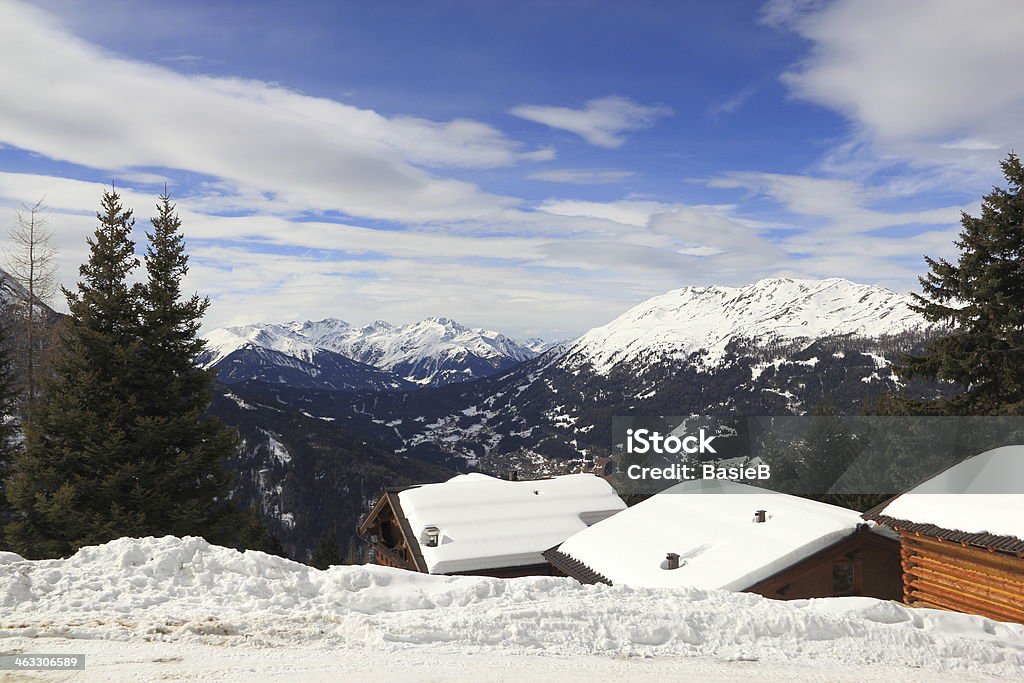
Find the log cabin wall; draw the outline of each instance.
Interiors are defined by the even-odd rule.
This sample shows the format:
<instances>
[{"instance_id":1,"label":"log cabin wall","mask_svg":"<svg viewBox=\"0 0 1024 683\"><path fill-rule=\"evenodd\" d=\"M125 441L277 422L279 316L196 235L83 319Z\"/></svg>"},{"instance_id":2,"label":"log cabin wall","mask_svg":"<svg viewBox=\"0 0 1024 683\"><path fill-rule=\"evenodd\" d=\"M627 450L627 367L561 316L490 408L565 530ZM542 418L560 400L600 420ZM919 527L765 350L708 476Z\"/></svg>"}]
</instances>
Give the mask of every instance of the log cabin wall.
<instances>
[{"instance_id":1,"label":"log cabin wall","mask_svg":"<svg viewBox=\"0 0 1024 683\"><path fill-rule=\"evenodd\" d=\"M1024 622L1024 556L977 547L901 530L901 554L904 590L904 602L909 605L938 608L976 614L1000 621Z\"/></svg>"},{"instance_id":2,"label":"log cabin wall","mask_svg":"<svg viewBox=\"0 0 1024 683\"><path fill-rule=\"evenodd\" d=\"M783 600L848 596L864 596L897 601L901 598L901 582L900 547L898 541L867 531L860 531L774 575L748 588L745 592L753 592L769 598Z\"/></svg>"}]
</instances>

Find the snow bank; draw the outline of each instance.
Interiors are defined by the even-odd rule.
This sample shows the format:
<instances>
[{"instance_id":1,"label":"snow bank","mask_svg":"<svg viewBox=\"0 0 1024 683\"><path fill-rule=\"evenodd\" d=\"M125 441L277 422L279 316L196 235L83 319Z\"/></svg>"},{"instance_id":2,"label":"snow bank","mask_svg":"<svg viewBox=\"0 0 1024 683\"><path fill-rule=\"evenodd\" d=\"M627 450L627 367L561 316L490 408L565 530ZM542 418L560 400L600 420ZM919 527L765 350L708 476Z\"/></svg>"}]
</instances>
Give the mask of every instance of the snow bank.
<instances>
[{"instance_id":1,"label":"snow bank","mask_svg":"<svg viewBox=\"0 0 1024 683\"><path fill-rule=\"evenodd\" d=\"M24 558L12 552L0 551L0 565L4 565L10 563L24 561Z\"/></svg>"},{"instance_id":2,"label":"snow bank","mask_svg":"<svg viewBox=\"0 0 1024 683\"><path fill-rule=\"evenodd\" d=\"M493 655L712 657L727 660L803 663L819 667L879 664L1019 677L1024 674L1024 626L861 598L776 602L755 595L692 589L633 589L625 587L583 586L568 578L538 577L508 580L471 577L428 576L375 566L335 567L323 572L284 559L211 546L199 538L124 539L85 549L65 560L10 562L0 573L0 637L53 637L257 646L320 645L382 652L427 646L434 652Z\"/></svg>"}]
</instances>

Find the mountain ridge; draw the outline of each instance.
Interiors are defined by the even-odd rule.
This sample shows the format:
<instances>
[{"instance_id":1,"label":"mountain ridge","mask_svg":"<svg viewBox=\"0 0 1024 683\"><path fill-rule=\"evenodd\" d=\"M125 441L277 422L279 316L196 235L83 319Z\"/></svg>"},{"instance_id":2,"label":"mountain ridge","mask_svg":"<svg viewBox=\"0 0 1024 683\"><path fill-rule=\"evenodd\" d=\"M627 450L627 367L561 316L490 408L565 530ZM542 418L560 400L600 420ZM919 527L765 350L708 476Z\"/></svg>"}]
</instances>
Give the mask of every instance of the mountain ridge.
<instances>
[{"instance_id":1,"label":"mountain ridge","mask_svg":"<svg viewBox=\"0 0 1024 683\"><path fill-rule=\"evenodd\" d=\"M682 359L700 351L704 365L712 366L724 358L730 343L741 341L762 346L849 335L875 338L931 328L932 324L910 308L914 298L874 285L864 285L841 278L818 280L787 278L766 278L742 287L683 287L645 300L608 323L590 330L572 343L566 351L566 362L573 365L589 364L597 373L606 374L619 363L635 362L644 355Z\"/></svg>"},{"instance_id":2,"label":"mountain ridge","mask_svg":"<svg viewBox=\"0 0 1024 683\"><path fill-rule=\"evenodd\" d=\"M209 345L201 363L207 367L218 365L226 357L246 344L261 346L306 360L320 351L328 351L392 374L402 381L421 386L432 386L475 379L500 372L537 355L545 342L538 340L521 343L501 333L481 328L470 328L448 318L436 316L415 323L398 325L379 320L364 326L357 326L336 318L278 323L257 323L214 330L205 335Z\"/></svg>"}]
</instances>

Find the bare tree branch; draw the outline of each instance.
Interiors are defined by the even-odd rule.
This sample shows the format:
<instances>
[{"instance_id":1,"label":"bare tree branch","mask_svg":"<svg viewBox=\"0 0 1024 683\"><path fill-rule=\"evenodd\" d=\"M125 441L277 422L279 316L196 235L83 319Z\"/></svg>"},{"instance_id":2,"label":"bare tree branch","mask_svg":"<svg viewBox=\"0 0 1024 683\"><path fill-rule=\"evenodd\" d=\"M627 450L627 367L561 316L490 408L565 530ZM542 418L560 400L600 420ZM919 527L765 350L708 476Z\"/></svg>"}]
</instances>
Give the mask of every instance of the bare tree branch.
<instances>
[{"instance_id":1,"label":"bare tree branch","mask_svg":"<svg viewBox=\"0 0 1024 683\"><path fill-rule=\"evenodd\" d=\"M53 245L53 232L48 226L43 197L33 205L22 204L22 209L16 212L14 224L10 230L9 237L14 246L5 254L8 273L24 290L26 295L23 301L15 302L15 311L22 325L22 329L26 392L25 399L27 416L31 414L31 408L37 393L38 377L37 367L40 353L45 351L45 336L41 329L46 323L43 306L47 305L56 292L57 251Z\"/></svg>"}]
</instances>

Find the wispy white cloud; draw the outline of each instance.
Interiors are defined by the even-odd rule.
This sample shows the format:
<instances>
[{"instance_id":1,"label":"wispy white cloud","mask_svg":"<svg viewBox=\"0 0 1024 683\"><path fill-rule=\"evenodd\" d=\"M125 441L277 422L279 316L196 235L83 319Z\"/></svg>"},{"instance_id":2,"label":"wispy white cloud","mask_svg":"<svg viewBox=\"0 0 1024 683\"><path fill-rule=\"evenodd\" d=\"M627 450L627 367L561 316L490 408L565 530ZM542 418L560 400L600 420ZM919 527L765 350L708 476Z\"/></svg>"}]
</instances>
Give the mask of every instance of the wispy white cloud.
<instances>
[{"instance_id":1,"label":"wispy white cloud","mask_svg":"<svg viewBox=\"0 0 1024 683\"><path fill-rule=\"evenodd\" d=\"M866 187L849 180L811 176L753 172L734 172L709 181L708 186L718 188L741 188L768 196L793 214L824 219L825 225L818 233L847 234L866 233L883 228L906 226L952 225L958 222L961 210L968 208L960 205L932 208L917 211L877 210L871 206L888 198L885 188Z\"/></svg>"},{"instance_id":2,"label":"wispy white cloud","mask_svg":"<svg viewBox=\"0 0 1024 683\"><path fill-rule=\"evenodd\" d=\"M713 118L718 118L724 115L734 113L750 99L753 95L757 93L758 85L752 84L742 88L730 96L720 101L711 104L708 108L708 115Z\"/></svg>"},{"instance_id":3,"label":"wispy white cloud","mask_svg":"<svg viewBox=\"0 0 1024 683\"><path fill-rule=\"evenodd\" d=\"M819 9L825 4L825 0L767 0L761 9L760 18L762 23L772 26L779 27L791 25L811 13Z\"/></svg>"},{"instance_id":4,"label":"wispy white cloud","mask_svg":"<svg viewBox=\"0 0 1024 683\"><path fill-rule=\"evenodd\" d=\"M580 109L559 106L529 105L518 106L509 112L513 115L557 129L565 130L578 135L592 145L609 148L618 148L625 142L625 134L650 127L659 119L671 114L673 110L663 105L641 105L621 96L610 96L590 100Z\"/></svg>"},{"instance_id":5,"label":"wispy white cloud","mask_svg":"<svg viewBox=\"0 0 1024 683\"><path fill-rule=\"evenodd\" d=\"M4 101L0 142L92 168L127 171L141 167L177 169L214 177L241 189L273 194L307 210L334 210L361 217L405 221L456 220L483 215L517 203L516 199L489 194L473 184L432 174L426 168L486 168L551 157L551 150L528 150L487 124L461 119L441 123L411 116L387 117L375 112L258 81L183 75L163 67L114 57L72 36L50 16L19 3L3 2L0 41L6 54L18 54L18 68L0 68L0 88Z\"/></svg>"},{"instance_id":6,"label":"wispy white cloud","mask_svg":"<svg viewBox=\"0 0 1024 683\"><path fill-rule=\"evenodd\" d=\"M1024 25L1024 4L1016 0L903 0L839 0L832 3L772 2L765 7L765 16L812 42L810 54L782 77L795 96L834 109L856 125L856 133L871 144L880 162L899 159L919 164L956 164L994 168L994 159L1024 136L1024 81L1018 76L1024 60L1024 41L1020 41L1020 27Z\"/></svg>"},{"instance_id":7,"label":"wispy white cloud","mask_svg":"<svg viewBox=\"0 0 1024 683\"><path fill-rule=\"evenodd\" d=\"M162 57L159 61L182 66L194 67L206 62L211 61L201 56L192 54L179 54Z\"/></svg>"},{"instance_id":8,"label":"wispy white cloud","mask_svg":"<svg viewBox=\"0 0 1024 683\"><path fill-rule=\"evenodd\" d=\"M555 169L536 172L526 175L530 179L551 182L586 185L597 184L608 184L620 182L636 175L635 171L606 169Z\"/></svg>"}]
</instances>

